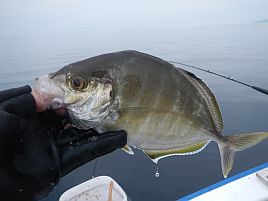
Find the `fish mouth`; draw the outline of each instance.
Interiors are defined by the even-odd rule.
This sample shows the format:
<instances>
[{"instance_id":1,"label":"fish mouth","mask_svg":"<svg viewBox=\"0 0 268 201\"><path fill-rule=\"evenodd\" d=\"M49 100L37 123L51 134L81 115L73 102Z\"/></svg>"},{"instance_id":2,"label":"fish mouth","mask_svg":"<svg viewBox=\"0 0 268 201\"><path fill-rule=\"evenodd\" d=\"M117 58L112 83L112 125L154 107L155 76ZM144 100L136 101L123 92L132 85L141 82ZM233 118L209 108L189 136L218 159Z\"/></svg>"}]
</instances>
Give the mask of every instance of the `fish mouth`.
<instances>
[{"instance_id":1,"label":"fish mouth","mask_svg":"<svg viewBox=\"0 0 268 201\"><path fill-rule=\"evenodd\" d=\"M64 94L64 90L59 86L51 79L49 78L52 77L48 74L49 75L44 75L35 79L36 91L40 99L42 107L45 109L57 110L60 109L66 108L66 106L63 102Z\"/></svg>"},{"instance_id":2,"label":"fish mouth","mask_svg":"<svg viewBox=\"0 0 268 201\"><path fill-rule=\"evenodd\" d=\"M51 103L48 109L52 110L57 114L60 116L69 116L67 105L62 102L62 99L58 98L54 98Z\"/></svg>"}]
</instances>

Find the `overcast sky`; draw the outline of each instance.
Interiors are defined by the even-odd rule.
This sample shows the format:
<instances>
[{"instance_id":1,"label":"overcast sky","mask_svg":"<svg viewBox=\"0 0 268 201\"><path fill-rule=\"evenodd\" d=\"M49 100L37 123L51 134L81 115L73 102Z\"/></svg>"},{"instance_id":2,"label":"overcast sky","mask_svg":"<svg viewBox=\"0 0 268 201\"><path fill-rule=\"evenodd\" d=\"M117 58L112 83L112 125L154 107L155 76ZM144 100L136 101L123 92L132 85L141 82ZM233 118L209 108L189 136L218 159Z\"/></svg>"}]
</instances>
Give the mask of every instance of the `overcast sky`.
<instances>
[{"instance_id":1,"label":"overcast sky","mask_svg":"<svg viewBox=\"0 0 268 201\"><path fill-rule=\"evenodd\" d=\"M87 27L98 27L106 30L110 30L122 28L128 28L137 29L154 27L193 26L231 24L250 23L254 21L268 18L268 0L131 0L98 0L94 1L86 0L18 0L11 0L9 1L1 1L0 12L0 19L1 31L8 32L12 30L15 32L21 32L34 30L37 31L47 31L51 29L67 30L72 31L76 29Z\"/></svg>"}]
</instances>

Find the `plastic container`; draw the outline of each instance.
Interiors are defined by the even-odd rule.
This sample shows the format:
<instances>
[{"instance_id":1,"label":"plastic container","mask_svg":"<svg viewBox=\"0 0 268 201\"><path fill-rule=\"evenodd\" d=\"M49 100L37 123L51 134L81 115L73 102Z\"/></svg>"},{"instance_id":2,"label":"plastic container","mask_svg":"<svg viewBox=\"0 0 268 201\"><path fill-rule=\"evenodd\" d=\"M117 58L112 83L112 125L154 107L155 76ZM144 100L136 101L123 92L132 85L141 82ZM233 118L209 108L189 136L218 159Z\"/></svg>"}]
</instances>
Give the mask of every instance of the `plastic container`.
<instances>
[{"instance_id":1,"label":"plastic container","mask_svg":"<svg viewBox=\"0 0 268 201\"><path fill-rule=\"evenodd\" d=\"M74 187L70 189L63 193L59 200L60 201L130 201L127 196L123 189L120 187L118 183L114 181L111 177L105 176L100 176L92 179Z\"/></svg>"}]
</instances>

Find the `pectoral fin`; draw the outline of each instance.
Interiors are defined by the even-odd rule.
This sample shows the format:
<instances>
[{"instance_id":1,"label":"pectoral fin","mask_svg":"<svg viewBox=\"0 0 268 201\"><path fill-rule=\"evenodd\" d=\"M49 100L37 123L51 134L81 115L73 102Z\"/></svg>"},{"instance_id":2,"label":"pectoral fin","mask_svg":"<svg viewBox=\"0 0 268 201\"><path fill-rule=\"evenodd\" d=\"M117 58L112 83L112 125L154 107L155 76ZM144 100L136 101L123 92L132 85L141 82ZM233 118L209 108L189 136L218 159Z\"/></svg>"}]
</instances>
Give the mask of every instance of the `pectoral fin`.
<instances>
[{"instance_id":1,"label":"pectoral fin","mask_svg":"<svg viewBox=\"0 0 268 201\"><path fill-rule=\"evenodd\" d=\"M134 153L129 145L125 145L122 149L123 151L131 155L134 155Z\"/></svg>"},{"instance_id":2,"label":"pectoral fin","mask_svg":"<svg viewBox=\"0 0 268 201\"><path fill-rule=\"evenodd\" d=\"M182 147L178 148L162 150L147 150L143 152L154 162L157 163L159 159L169 156L176 155L190 155L195 154L203 150L207 145L210 141L203 141L199 142Z\"/></svg>"}]
</instances>

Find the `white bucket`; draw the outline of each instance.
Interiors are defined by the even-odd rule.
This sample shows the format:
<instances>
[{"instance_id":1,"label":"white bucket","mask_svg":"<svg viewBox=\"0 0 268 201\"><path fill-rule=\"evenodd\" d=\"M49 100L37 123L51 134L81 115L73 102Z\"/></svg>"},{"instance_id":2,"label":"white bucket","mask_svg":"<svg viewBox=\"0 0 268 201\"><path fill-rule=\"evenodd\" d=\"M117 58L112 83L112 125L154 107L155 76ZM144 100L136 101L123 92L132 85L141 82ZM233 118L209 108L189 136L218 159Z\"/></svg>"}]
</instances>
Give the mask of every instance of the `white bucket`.
<instances>
[{"instance_id":1,"label":"white bucket","mask_svg":"<svg viewBox=\"0 0 268 201\"><path fill-rule=\"evenodd\" d=\"M70 189L63 193L59 200L60 201L128 201L127 195L126 194L122 188L110 177L106 176L100 176L92 179L74 187Z\"/></svg>"}]
</instances>

